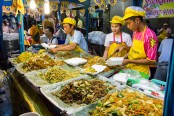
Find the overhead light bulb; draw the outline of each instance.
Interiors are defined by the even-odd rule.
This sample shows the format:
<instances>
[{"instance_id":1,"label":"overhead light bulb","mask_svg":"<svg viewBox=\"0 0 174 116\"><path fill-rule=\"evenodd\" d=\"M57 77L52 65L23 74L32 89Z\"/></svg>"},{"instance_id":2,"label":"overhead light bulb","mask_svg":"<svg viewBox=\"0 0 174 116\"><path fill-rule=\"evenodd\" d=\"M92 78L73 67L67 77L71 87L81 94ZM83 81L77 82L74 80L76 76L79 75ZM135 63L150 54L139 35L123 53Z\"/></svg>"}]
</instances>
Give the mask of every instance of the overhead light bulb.
<instances>
[{"instance_id":1,"label":"overhead light bulb","mask_svg":"<svg viewBox=\"0 0 174 116\"><path fill-rule=\"evenodd\" d=\"M32 9L36 9L36 4L34 0L31 0L30 3L30 8Z\"/></svg>"},{"instance_id":2,"label":"overhead light bulb","mask_svg":"<svg viewBox=\"0 0 174 116\"><path fill-rule=\"evenodd\" d=\"M45 0L44 5L44 10L45 14L49 14L50 13L50 9L49 0Z\"/></svg>"}]
</instances>

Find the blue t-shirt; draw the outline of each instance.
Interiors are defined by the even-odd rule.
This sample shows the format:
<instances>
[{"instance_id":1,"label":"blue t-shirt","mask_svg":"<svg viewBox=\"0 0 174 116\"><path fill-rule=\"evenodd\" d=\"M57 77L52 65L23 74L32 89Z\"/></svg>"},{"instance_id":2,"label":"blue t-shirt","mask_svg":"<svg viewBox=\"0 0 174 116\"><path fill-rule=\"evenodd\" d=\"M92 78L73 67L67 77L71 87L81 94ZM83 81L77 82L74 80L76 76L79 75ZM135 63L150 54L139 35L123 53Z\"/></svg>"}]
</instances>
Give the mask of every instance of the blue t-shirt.
<instances>
[{"instance_id":1,"label":"blue t-shirt","mask_svg":"<svg viewBox=\"0 0 174 116\"><path fill-rule=\"evenodd\" d=\"M159 62L170 62L171 52L172 51L173 39L171 38L172 39L168 38L166 39L164 39L161 43L159 48L158 51L159 52L161 53L159 58L158 61Z\"/></svg>"},{"instance_id":2,"label":"blue t-shirt","mask_svg":"<svg viewBox=\"0 0 174 116\"><path fill-rule=\"evenodd\" d=\"M66 37L65 45L66 44L70 44L70 42L77 43L84 51L88 52L88 46L86 40L85 40L83 35L80 31L74 30L74 33L72 37L69 33Z\"/></svg>"}]
</instances>

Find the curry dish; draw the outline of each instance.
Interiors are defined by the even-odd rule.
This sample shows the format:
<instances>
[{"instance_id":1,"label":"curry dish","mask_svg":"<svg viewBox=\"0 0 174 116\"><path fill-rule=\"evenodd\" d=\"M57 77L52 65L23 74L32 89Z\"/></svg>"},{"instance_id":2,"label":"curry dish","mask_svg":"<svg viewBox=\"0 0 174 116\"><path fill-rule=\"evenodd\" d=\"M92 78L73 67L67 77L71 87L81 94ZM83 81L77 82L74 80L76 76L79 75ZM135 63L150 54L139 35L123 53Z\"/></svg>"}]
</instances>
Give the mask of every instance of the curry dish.
<instances>
[{"instance_id":1,"label":"curry dish","mask_svg":"<svg viewBox=\"0 0 174 116\"><path fill-rule=\"evenodd\" d=\"M80 76L80 71L75 70L73 71L64 70L60 68L56 67L51 67L53 68L49 68L46 72L42 73L40 73L39 76L40 77L45 80L49 82L50 83L54 83L63 81L73 78Z\"/></svg>"},{"instance_id":2,"label":"curry dish","mask_svg":"<svg viewBox=\"0 0 174 116\"><path fill-rule=\"evenodd\" d=\"M108 94L104 99L98 102L98 105L97 105L95 110L89 112L90 115L95 116L162 116L163 106L163 101L159 99L149 97L144 94L137 91L131 90L133 89L126 88L120 92L116 92L112 94Z\"/></svg>"},{"instance_id":3,"label":"curry dish","mask_svg":"<svg viewBox=\"0 0 174 116\"><path fill-rule=\"evenodd\" d=\"M36 70L43 69L57 65L61 65L65 64L61 61L57 61L53 59L49 56L46 54L39 54L41 55L37 55L29 59L24 63L22 69L23 67L23 70L27 72L28 71Z\"/></svg>"},{"instance_id":4,"label":"curry dish","mask_svg":"<svg viewBox=\"0 0 174 116\"><path fill-rule=\"evenodd\" d=\"M74 81L68 84L63 87L62 87L61 91L58 91L51 94L56 95L54 96L58 97L63 101L68 104L76 103L77 104L89 104L94 102L108 94L109 90L113 89L114 87L108 83L101 80L95 79L89 80L85 79L81 79L81 80Z\"/></svg>"}]
</instances>

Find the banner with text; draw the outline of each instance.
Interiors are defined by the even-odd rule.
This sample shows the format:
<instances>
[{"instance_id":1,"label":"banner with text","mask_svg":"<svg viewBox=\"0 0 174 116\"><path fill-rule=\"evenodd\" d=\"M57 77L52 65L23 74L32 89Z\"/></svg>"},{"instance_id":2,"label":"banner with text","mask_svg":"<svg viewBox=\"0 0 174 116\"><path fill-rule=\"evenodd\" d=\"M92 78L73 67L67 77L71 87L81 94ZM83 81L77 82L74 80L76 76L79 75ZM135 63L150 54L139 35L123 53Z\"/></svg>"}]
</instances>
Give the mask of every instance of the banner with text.
<instances>
[{"instance_id":1,"label":"banner with text","mask_svg":"<svg viewBox=\"0 0 174 116\"><path fill-rule=\"evenodd\" d=\"M146 18L165 18L174 17L174 0L143 0L143 7L146 12Z\"/></svg>"}]
</instances>

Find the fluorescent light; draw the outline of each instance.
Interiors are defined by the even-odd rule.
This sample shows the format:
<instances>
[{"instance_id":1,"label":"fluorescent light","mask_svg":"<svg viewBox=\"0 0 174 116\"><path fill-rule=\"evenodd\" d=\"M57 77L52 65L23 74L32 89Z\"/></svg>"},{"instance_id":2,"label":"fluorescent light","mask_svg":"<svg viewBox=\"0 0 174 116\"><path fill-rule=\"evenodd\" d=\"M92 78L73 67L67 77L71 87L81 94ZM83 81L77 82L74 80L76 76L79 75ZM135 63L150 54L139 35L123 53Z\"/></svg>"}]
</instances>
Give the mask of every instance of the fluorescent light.
<instances>
[{"instance_id":1,"label":"fluorescent light","mask_svg":"<svg viewBox=\"0 0 174 116\"><path fill-rule=\"evenodd\" d=\"M32 9L36 9L36 4L34 0L31 0L30 3L30 8Z\"/></svg>"},{"instance_id":2,"label":"fluorescent light","mask_svg":"<svg viewBox=\"0 0 174 116\"><path fill-rule=\"evenodd\" d=\"M50 9L49 0L45 0L44 3L44 10L45 14L49 14L50 13Z\"/></svg>"}]
</instances>

